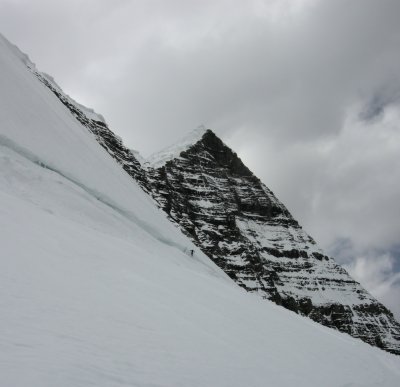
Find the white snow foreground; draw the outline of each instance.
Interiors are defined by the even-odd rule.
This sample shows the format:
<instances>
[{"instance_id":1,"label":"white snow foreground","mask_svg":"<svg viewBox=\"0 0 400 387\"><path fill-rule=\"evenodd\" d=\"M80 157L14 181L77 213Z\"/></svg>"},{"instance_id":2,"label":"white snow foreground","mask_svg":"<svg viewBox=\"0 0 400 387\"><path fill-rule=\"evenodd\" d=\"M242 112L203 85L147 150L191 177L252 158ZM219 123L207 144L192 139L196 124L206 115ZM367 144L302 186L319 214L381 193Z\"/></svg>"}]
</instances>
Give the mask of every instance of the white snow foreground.
<instances>
[{"instance_id":1,"label":"white snow foreground","mask_svg":"<svg viewBox=\"0 0 400 387\"><path fill-rule=\"evenodd\" d=\"M49 90L30 73L6 41L0 37L0 284L0 385L6 387L153 386L217 386L400 386L400 359L343 334L332 331L242 290L192 245L165 217L135 183L72 116ZM193 257L183 251L196 249Z\"/></svg>"}]
</instances>

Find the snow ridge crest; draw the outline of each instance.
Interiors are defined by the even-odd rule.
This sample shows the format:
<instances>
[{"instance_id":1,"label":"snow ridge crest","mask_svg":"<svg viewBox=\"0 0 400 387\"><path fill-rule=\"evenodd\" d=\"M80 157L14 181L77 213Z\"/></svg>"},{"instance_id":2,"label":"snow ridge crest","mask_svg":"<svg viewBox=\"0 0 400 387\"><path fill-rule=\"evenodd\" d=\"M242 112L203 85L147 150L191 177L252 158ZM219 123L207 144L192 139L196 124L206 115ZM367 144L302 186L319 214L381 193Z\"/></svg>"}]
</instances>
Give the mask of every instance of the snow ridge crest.
<instances>
[{"instance_id":1,"label":"snow ridge crest","mask_svg":"<svg viewBox=\"0 0 400 387\"><path fill-rule=\"evenodd\" d=\"M158 168L164 165L169 161L178 158L181 153L200 141L206 132L211 130L207 128L203 125L197 126L197 128L190 132L180 140L174 144L167 147L162 150L151 155L146 159L146 163L150 166L154 168Z\"/></svg>"}]
</instances>

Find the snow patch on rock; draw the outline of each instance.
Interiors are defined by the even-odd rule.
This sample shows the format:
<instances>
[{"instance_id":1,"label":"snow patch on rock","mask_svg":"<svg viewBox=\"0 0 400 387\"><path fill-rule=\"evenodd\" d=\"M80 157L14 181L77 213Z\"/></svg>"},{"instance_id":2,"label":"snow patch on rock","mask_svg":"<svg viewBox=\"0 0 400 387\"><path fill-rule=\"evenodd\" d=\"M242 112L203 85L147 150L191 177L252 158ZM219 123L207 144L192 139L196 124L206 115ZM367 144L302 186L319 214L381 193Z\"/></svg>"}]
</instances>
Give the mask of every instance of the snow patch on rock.
<instances>
[{"instance_id":1,"label":"snow patch on rock","mask_svg":"<svg viewBox=\"0 0 400 387\"><path fill-rule=\"evenodd\" d=\"M167 147L160 151L155 153L148 157L146 161L148 162L151 167L156 168L160 167L164 165L169 161L179 157L179 155L190 147L198 142L208 130L204 125L201 125L182 138L176 143L172 145Z\"/></svg>"}]
</instances>

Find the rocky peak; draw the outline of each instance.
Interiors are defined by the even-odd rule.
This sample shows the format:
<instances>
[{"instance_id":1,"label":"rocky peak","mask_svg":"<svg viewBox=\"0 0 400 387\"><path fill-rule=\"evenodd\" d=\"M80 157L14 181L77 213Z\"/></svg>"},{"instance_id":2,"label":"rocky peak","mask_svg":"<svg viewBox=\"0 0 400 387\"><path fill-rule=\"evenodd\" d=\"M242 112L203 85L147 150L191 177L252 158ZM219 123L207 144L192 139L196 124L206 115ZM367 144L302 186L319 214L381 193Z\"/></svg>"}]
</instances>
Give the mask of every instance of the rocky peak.
<instances>
[{"instance_id":1,"label":"rocky peak","mask_svg":"<svg viewBox=\"0 0 400 387\"><path fill-rule=\"evenodd\" d=\"M186 151L195 154L203 151L208 152L212 157L212 162L217 162L221 166L228 169L234 175L238 177L253 177L255 178L251 171L247 168L235 152L234 152L228 147L209 129L208 129L199 141Z\"/></svg>"},{"instance_id":2,"label":"rocky peak","mask_svg":"<svg viewBox=\"0 0 400 387\"><path fill-rule=\"evenodd\" d=\"M154 168L162 167L164 165L169 161L179 157L180 154L188 149L194 145L201 140L205 133L209 131L205 126L201 125L194 130L190 132L179 141L172 145L165 148L158 152L151 155L146 161L148 165Z\"/></svg>"},{"instance_id":3,"label":"rocky peak","mask_svg":"<svg viewBox=\"0 0 400 387\"><path fill-rule=\"evenodd\" d=\"M292 216L286 208L264 184L247 168L237 155L210 130L206 130L194 141L177 143L186 146L169 147L162 157L153 156L153 160L159 160L150 166L146 172L148 190L172 220L219 266L240 286L297 313L307 316L322 324L349 334L393 353L400 353L400 326L386 308L376 300L340 266L323 252Z\"/></svg>"}]
</instances>

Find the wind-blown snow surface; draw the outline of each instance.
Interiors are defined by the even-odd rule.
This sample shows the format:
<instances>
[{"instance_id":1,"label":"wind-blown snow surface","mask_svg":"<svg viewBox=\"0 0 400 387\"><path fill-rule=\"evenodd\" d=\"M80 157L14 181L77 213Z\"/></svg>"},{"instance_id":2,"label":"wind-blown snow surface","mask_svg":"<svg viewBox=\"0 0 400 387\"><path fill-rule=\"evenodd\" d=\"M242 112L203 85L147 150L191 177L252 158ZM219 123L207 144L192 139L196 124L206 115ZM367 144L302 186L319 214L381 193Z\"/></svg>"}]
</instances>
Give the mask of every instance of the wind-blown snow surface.
<instances>
[{"instance_id":1,"label":"wind-blown snow surface","mask_svg":"<svg viewBox=\"0 0 400 387\"><path fill-rule=\"evenodd\" d=\"M400 358L328 329L245 292L239 288L220 270L198 251L191 257L183 251L195 248L165 217L135 183L78 122L47 88L30 73L4 39L0 38L0 269L0 386L69 386L243 386L397 386L400 382Z\"/></svg>"}]
</instances>

